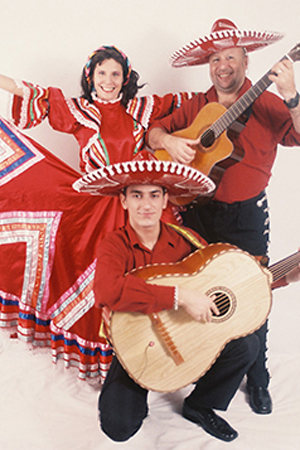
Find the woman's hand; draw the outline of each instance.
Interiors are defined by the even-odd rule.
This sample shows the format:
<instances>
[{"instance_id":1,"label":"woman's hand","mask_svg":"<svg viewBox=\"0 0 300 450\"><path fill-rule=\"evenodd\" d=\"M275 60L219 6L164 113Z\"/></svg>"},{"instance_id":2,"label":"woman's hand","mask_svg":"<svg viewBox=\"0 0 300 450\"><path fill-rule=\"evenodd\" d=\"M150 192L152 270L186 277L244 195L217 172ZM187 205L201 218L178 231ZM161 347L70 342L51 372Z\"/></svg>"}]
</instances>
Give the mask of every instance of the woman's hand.
<instances>
[{"instance_id":1,"label":"woman's hand","mask_svg":"<svg viewBox=\"0 0 300 450\"><path fill-rule=\"evenodd\" d=\"M13 94L18 96L23 97L23 89L18 87L13 79L8 77L4 75L0 75L0 89L2 89Z\"/></svg>"}]
</instances>

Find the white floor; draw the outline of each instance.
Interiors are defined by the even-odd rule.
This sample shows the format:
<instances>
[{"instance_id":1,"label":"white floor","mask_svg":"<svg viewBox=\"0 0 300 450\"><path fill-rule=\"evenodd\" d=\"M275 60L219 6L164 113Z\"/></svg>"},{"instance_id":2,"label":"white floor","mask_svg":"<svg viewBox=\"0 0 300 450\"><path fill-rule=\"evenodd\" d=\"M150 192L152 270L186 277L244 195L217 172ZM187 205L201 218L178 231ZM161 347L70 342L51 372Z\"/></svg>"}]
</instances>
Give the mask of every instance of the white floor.
<instances>
[{"instance_id":1,"label":"white floor","mask_svg":"<svg viewBox=\"0 0 300 450\"><path fill-rule=\"evenodd\" d=\"M0 331L0 380L1 386L0 431L0 449L7 450L107 450L120 448L135 450L197 450L201 449L216 450L227 447L233 450L296 450L300 449L300 332L297 325L300 307L296 298L291 299L290 295L294 290L290 287L276 293L270 320L269 347L269 366L272 374L271 389L274 405L274 412L268 416L260 416L253 413L247 403L243 385L240 389L226 413L222 414L239 432L239 437L230 444L219 441L204 433L202 429L182 418L180 414L182 400L190 388L171 394L150 393L150 414L139 433L127 443L113 443L99 429L97 415L97 403L99 388L78 380L75 369L65 370L63 364L53 365L49 350L31 350L26 344L10 339L6 333Z\"/></svg>"}]
</instances>

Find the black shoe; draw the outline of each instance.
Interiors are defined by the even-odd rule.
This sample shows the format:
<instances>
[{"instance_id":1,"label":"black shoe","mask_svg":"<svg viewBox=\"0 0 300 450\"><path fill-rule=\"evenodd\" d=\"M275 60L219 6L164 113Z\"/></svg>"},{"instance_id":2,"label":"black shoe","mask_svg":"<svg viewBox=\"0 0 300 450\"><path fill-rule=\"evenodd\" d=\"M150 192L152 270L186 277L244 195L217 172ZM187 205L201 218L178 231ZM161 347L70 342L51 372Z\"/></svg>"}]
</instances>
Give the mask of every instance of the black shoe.
<instances>
[{"instance_id":1,"label":"black shoe","mask_svg":"<svg viewBox=\"0 0 300 450\"><path fill-rule=\"evenodd\" d=\"M251 386L247 385L247 390L249 394L249 403L251 408L255 413L260 414L270 414L272 411L272 400L270 396L269 392L267 388Z\"/></svg>"},{"instance_id":2,"label":"black shoe","mask_svg":"<svg viewBox=\"0 0 300 450\"><path fill-rule=\"evenodd\" d=\"M228 442L234 440L238 435L237 431L236 431L223 419L216 414L214 412L212 409L204 409L196 410L188 406L185 400L183 407L183 417L193 422L198 424L208 433L217 438Z\"/></svg>"}]
</instances>

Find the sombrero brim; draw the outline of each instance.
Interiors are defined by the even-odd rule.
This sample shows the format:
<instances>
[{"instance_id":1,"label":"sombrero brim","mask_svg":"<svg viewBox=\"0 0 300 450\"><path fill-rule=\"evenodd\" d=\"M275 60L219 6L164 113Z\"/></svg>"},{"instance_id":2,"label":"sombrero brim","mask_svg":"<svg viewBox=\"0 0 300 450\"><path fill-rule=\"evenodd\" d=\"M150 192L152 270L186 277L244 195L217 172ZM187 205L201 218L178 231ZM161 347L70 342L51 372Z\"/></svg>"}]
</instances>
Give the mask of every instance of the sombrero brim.
<instances>
[{"instance_id":1,"label":"sombrero brim","mask_svg":"<svg viewBox=\"0 0 300 450\"><path fill-rule=\"evenodd\" d=\"M137 184L147 184L163 186L167 189L170 196L190 197L191 196L207 196L214 191L216 187L213 181L201 172L189 166L169 161L147 160L133 160L100 168L85 175L73 183L73 187L77 192L89 193L93 195L110 196L117 196L126 186Z\"/></svg>"},{"instance_id":2,"label":"sombrero brim","mask_svg":"<svg viewBox=\"0 0 300 450\"><path fill-rule=\"evenodd\" d=\"M177 67L199 65L208 63L209 57L214 53L229 48L238 46L245 48L248 53L276 42L284 37L284 34L276 32L270 32L266 31L262 32L250 31L229 30L216 31L208 35L191 42L174 53L170 58L170 62L173 67Z\"/></svg>"}]
</instances>

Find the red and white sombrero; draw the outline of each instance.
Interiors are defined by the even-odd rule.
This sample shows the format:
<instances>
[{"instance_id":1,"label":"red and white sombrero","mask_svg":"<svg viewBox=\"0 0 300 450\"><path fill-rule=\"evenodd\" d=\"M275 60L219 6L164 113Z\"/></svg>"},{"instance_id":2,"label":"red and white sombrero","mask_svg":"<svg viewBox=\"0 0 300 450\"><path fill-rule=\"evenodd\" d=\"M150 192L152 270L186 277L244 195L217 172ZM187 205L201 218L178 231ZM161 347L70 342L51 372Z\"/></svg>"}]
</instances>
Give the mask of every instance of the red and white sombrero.
<instances>
[{"instance_id":1,"label":"red and white sombrero","mask_svg":"<svg viewBox=\"0 0 300 450\"><path fill-rule=\"evenodd\" d=\"M126 187L134 184L145 184L158 185L166 188L170 196L182 197L199 196L199 195L206 196L215 190L216 187L212 180L199 171L191 167L171 161L162 161L152 158L150 159L135 159L131 161L118 163L100 168L85 175L73 183L73 187L76 191L81 192L104 196L116 196Z\"/></svg>"},{"instance_id":2,"label":"red and white sombrero","mask_svg":"<svg viewBox=\"0 0 300 450\"><path fill-rule=\"evenodd\" d=\"M174 53L170 58L171 65L177 67L199 65L207 63L211 55L216 52L233 47L241 47L245 48L247 52L250 52L274 43L283 38L284 34L277 32L265 31L261 32L253 31L242 31L238 29L234 22L227 19L218 19L213 25L210 34L191 42Z\"/></svg>"}]
</instances>

